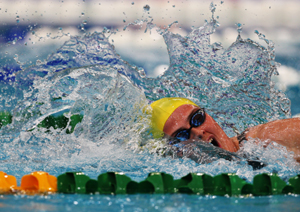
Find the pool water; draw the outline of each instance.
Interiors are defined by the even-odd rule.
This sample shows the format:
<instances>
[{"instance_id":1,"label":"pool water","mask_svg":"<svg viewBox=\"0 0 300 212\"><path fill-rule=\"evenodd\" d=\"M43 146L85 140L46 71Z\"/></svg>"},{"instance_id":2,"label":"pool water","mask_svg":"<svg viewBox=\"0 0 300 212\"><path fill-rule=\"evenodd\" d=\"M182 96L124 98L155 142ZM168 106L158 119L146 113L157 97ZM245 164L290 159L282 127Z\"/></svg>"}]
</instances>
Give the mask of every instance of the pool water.
<instances>
[{"instance_id":1,"label":"pool water","mask_svg":"<svg viewBox=\"0 0 300 212\"><path fill-rule=\"evenodd\" d=\"M210 37L218 28L219 23L214 16L215 8L213 3L210 8L213 16L203 26L194 28L186 37L170 32L168 28L161 29L153 24L150 18L132 24L134 25L145 24L148 30L154 30L164 38L167 47L170 64L165 73L156 78L148 78L144 70L122 58L108 39L108 31L89 33L78 36L72 36L53 53L41 46L40 51L46 51L44 58L33 63L29 62L23 63L18 60L18 54L14 58L19 67L9 68L6 60L2 60L0 111L9 111L13 118L11 123L1 128L0 159L0 170L17 177L18 183L24 175L40 170L56 176L68 171L81 171L93 178L102 173L113 171L123 172L136 181L141 181L151 172L167 172L177 179L191 172L209 174L213 176L223 173L234 173L251 183L255 175L262 173L276 173L285 181L299 173L299 165L294 161L292 153L274 143L266 148L247 141L236 156L259 160L269 165L257 170L239 160L228 161L218 155L203 154L203 164L199 164L187 158L162 157L159 152L165 144L165 139L153 139L149 129L150 120L147 111L152 101L167 96L178 96L187 97L203 107L221 126L229 136L234 136L248 127L276 119L291 117L291 106L288 95L278 89L272 80L272 76L276 75L278 64L275 60L275 45L257 30L257 42L240 36L242 28L238 25L236 41L226 49L219 43L210 43ZM297 211L298 195L287 195L252 197L230 197L175 194L157 195L72 195L57 194L53 195L1 195L0 200L0 210L45 211L103 210L122 211L150 211L154 210L171 211L189 211L196 210L211 211L244 210L248 211L285 210ZM65 127L39 127L49 116L58 117L63 115L69 120L76 115L83 117L73 130L69 121ZM20 47L17 51L23 51L25 47Z\"/></svg>"},{"instance_id":2,"label":"pool water","mask_svg":"<svg viewBox=\"0 0 300 212\"><path fill-rule=\"evenodd\" d=\"M232 197L210 196L203 196L180 194L173 195L169 194L163 195L150 195L146 194L140 195L120 195L116 196L110 195L69 195L57 194L55 195L48 195L44 196L40 195L34 196L1 196L1 211L81 211L85 210L92 211L173 211L242 211L298 211L300 207L299 204L299 196L295 195L261 196L263 197Z\"/></svg>"}]
</instances>

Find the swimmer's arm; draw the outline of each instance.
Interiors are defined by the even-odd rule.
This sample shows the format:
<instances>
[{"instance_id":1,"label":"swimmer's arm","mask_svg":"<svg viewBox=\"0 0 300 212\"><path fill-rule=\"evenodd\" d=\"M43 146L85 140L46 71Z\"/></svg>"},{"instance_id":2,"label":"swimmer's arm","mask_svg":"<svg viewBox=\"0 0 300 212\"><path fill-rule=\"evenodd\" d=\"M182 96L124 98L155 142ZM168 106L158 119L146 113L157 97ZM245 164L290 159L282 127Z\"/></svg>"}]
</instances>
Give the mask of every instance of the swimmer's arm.
<instances>
[{"instance_id":1,"label":"swimmer's arm","mask_svg":"<svg viewBox=\"0 0 300 212\"><path fill-rule=\"evenodd\" d=\"M286 119L273 121L265 124L258 125L254 127L249 128L247 133L246 136L247 139L252 138L257 138L261 140L262 141L273 141L286 147L288 151L293 151L295 154L295 158L300 161L300 118L292 118L290 119Z\"/></svg>"}]
</instances>

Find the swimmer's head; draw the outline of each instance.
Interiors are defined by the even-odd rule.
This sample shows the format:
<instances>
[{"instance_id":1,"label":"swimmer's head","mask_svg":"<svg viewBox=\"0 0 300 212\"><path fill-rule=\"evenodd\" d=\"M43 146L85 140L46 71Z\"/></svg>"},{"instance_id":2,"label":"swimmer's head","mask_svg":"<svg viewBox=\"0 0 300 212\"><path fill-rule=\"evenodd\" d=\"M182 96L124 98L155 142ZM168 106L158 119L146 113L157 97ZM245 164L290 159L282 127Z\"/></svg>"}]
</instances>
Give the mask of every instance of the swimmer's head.
<instances>
[{"instance_id":1,"label":"swimmer's head","mask_svg":"<svg viewBox=\"0 0 300 212\"><path fill-rule=\"evenodd\" d=\"M164 98L156 101L151 104L152 109L152 136L155 138L160 138L165 135L179 139L181 141L185 141L189 139L201 139L203 142L210 143L225 150L233 152L237 151L239 148L238 140L229 138L223 130L215 120L208 114L202 109L189 99L176 97L174 98Z\"/></svg>"},{"instance_id":2,"label":"swimmer's head","mask_svg":"<svg viewBox=\"0 0 300 212\"><path fill-rule=\"evenodd\" d=\"M165 123L173 112L180 106L188 104L197 106L195 103L188 99L179 97L166 97L168 98L163 98L156 101L151 104L152 110L152 127L157 129L161 131L163 131Z\"/></svg>"}]
</instances>

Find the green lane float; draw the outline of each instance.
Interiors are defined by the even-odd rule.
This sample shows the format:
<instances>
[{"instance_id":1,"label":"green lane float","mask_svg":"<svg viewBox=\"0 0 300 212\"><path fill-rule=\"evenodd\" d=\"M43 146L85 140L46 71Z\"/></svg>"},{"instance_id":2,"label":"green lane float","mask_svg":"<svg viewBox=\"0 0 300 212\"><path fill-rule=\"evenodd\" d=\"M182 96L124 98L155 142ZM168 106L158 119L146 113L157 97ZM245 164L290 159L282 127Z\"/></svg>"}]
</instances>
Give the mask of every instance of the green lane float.
<instances>
[{"instance_id":1,"label":"green lane float","mask_svg":"<svg viewBox=\"0 0 300 212\"><path fill-rule=\"evenodd\" d=\"M265 174L260 174L255 176L253 180L253 193L255 196L274 195L281 194L285 194L292 193L294 189L294 187L290 185L287 185L282 179L281 180L277 174L269 174L263 173Z\"/></svg>"},{"instance_id":2,"label":"green lane float","mask_svg":"<svg viewBox=\"0 0 300 212\"><path fill-rule=\"evenodd\" d=\"M98 177L98 189L99 193L108 194L122 194L133 193L137 193L137 183L131 180L129 177L122 173L114 172L106 172L108 173L100 174ZM127 187L132 184L131 188ZM128 189L130 190L128 193Z\"/></svg>"},{"instance_id":3,"label":"green lane float","mask_svg":"<svg viewBox=\"0 0 300 212\"><path fill-rule=\"evenodd\" d=\"M174 183L173 176L169 174L156 172L154 173L149 173L148 177L143 181L139 183L139 193L150 193L157 194L170 193L174 193Z\"/></svg>"},{"instance_id":4,"label":"green lane float","mask_svg":"<svg viewBox=\"0 0 300 212\"><path fill-rule=\"evenodd\" d=\"M289 183L294 189L293 193L296 194L300 194L300 174L296 176L289 179Z\"/></svg>"},{"instance_id":5,"label":"green lane float","mask_svg":"<svg viewBox=\"0 0 300 212\"><path fill-rule=\"evenodd\" d=\"M221 196L226 195L232 196L245 195L251 194L253 190L253 186L245 181L235 174L224 174L224 173L214 177L214 190L213 194Z\"/></svg>"},{"instance_id":6,"label":"green lane float","mask_svg":"<svg viewBox=\"0 0 300 212\"><path fill-rule=\"evenodd\" d=\"M131 180L129 177L122 173L116 172L109 172L100 174L96 180L89 177L81 172L67 172L56 177L48 174L47 172L39 171L23 176L21 180L21 186L17 187L17 181L15 177L0 171L0 194L7 194L17 193L28 194L60 193L69 194L103 194L105 195L134 194L138 193L143 194L165 194L182 193L202 195L233 196L253 195L256 196L275 195L290 194L300 194L300 175L290 178L288 185L275 174L267 174L267 173L256 175L253 180L253 184L248 183L233 173L224 173L213 177L203 173L190 173L180 179L174 180L172 175L162 172L149 173L148 177L139 183Z\"/></svg>"},{"instance_id":7,"label":"green lane float","mask_svg":"<svg viewBox=\"0 0 300 212\"><path fill-rule=\"evenodd\" d=\"M85 194L86 192L86 183L91 179L83 173L81 172L67 172L63 174L58 176L57 179L57 188L58 192L62 193L71 194L76 194L74 193L81 194Z\"/></svg>"},{"instance_id":8,"label":"green lane float","mask_svg":"<svg viewBox=\"0 0 300 212\"><path fill-rule=\"evenodd\" d=\"M121 194L136 193L137 191L137 183L133 181L127 176L122 173L114 172L109 172L101 174L98 176L98 180L94 180L92 179L88 181L86 185L86 189L87 193L91 193L112 194ZM133 182L133 186L135 186L134 192L133 190L128 189L128 185L132 182Z\"/></svg>"},{"instance_id":9,"label":"green lane float","mask_svg":"<svg viewBox=\"0 0 300 212\"><path fill-rule=\"evenodd\" d=\"M193 194L204 195L213 194L214 192L214 180L212 176L206 174L200 173L189 173L189 174L185 176L180 179L174 181L174 185L176 189L176 192L181 193Z\"/></svg>"}]
</instances>

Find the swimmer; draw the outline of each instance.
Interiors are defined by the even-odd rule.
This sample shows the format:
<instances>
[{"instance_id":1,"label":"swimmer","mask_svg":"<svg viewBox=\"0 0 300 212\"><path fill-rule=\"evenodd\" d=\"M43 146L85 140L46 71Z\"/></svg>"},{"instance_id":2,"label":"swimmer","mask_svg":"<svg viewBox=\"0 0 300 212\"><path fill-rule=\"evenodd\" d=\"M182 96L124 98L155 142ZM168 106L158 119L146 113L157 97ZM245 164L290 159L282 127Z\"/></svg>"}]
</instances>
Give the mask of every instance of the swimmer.
<instances>
[{"instance_id":1,"label":"swimmer","mask_svg":"<svg viewBox=\"0 0 300 212\"><path fill-rule=\"evenodd\" d=\"M267 145L272 141L277 143L286 147L288 151L293 151L295 155L294 157L297 162L300 162L300 118L293 118L274 121L248 128L239 135L229 138L216 121L203 109L190 100L185 98L173 97L168 98L163 98L152 103L151 106L153 110L152 113L152 126L167 135L179 139L184 144L189 143L188 139L200 139L205 142L231 152L235 152L239 150L242 142L251 138L260 141L267 141L263 144Z\"/></svg>"}]
</instances>

